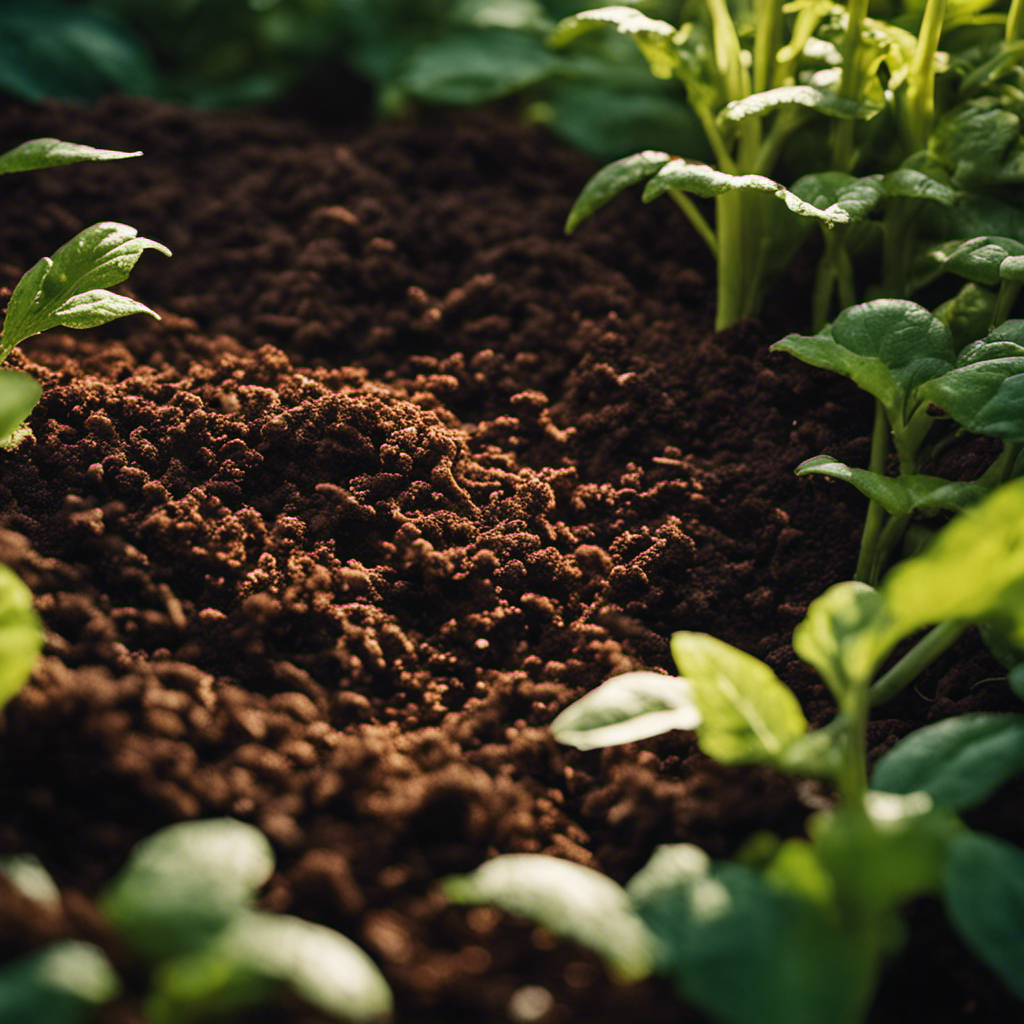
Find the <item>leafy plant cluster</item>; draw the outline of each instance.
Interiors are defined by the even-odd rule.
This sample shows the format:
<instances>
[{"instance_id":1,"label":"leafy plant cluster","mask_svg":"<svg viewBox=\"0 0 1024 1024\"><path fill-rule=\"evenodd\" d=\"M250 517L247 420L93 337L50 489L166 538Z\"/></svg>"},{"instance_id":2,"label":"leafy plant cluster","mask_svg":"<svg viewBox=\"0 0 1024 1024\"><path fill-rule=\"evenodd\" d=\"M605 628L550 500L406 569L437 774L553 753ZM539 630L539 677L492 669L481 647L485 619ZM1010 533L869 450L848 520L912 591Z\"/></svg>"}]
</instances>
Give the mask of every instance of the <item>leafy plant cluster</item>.
<instances>
[{"instance_id":1,"label":"leafy plant cluster","mask_svg":"<svg viewBox=\"0 0 1024 1024\"><path fill-rule=\"evenodd\" d=\"M358 946L331 929L294 917L257 911L252 901L274 871L274 853L258 828L227 818L180 823L160 830L138 844L126 865L100 896L100 909L123 945L149 973L144 1012L150 1024L196 1024L269 1001L284 989L345 1024L373 1024L390 1018L392 999L389 987L371 960ZM0 1018L8 1024L78 1024L92 1018L97 1008L120 995L123 983L106 955L94 944L66 939L30 953L0 969ZM56 885L34 857L16 856L0 861L0 869L27 897L46 903L60 902Z\"/></svg>"}]
</instances>

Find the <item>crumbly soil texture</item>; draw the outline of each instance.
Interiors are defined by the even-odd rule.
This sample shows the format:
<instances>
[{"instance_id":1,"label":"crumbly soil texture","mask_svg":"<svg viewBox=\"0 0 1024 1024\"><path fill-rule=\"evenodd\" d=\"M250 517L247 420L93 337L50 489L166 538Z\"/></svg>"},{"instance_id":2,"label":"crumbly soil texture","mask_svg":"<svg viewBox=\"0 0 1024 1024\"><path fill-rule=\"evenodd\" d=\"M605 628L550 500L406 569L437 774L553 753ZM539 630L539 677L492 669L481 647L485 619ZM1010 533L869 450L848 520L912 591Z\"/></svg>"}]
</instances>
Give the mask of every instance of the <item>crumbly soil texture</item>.
<instances>
[{"instance_id":1,"label":"crumbly soil texture","mask_svg":"<svg viewBox=\"0 0 1024 1024\"><path fill-rule=\"evenodd\" d=\"M0 725L0 852L34 852L61 885L62 908L43 911L5 884L0 890L0 959L69 935L98 941L126 971L127 994L102 1017L106 1024L143 1024L144 980L103 925L94 900L140 838L174 821L226 814L258 825L275 845L279 867L260 904L337 928L371 953L395 990L398 1024L661 1024L703 1021L662 981L620 987L587 952L497 910L448 906L439 881L502 852L547 852L627 880L662 842L694 842L721 858L759 829L794 835L831 794L765 770L717 767L686 732L587 754L557 745L547 729L556 713L612 675L639 668L672 672L667 640L675 629L707 631L767 661L794 689L815 725L831 717L828 694L792 653L790 635L812 597L852 573L863 502L844 486L792 474L799 461L823 451L865 465L871 409L854 387L767 350L787 330L804 329L811 271L799 268L776 286L764 319L712 332L713 266L673 208L623 196L566 239L564 217L593 163L500 111L431 114L374 127L326 127L279 115L202 113L118 98L94 107L3 105L0 149L39 135L146 153L141 159L8 176L0 184L0 284L9 289L32 263L96 220L122 220L174 249L173 259L146 252L125 289L159 311L86 332L52 331L22 345L9 362L39 378L45 390L24 445L0 454L0 556L30 585L47 631L44 657ZM950 933L935 903L909 908L909 946L892 966L871 1016L873 1024L1016 1020L1020 1009ZM896 702L879 710L869 738L874 757L914 727L961 711L1009 707L1000 667L970 638ZM971 823L1024 843L1023 787L1009 786ZM297 1003L282 1003L245 1019L300 1024L320 1019Z\"/></svg>"}]
</instances>

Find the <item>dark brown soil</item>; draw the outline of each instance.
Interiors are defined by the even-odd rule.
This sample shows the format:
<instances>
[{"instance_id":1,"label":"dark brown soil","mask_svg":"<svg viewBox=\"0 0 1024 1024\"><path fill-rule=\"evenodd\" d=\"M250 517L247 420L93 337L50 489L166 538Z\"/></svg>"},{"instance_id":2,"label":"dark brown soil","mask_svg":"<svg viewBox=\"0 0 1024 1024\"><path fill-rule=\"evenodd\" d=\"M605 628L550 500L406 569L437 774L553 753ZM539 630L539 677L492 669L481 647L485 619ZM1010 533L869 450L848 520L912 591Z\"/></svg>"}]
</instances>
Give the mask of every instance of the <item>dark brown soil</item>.
<instances>
[{"instance_id":1,"label":"dark brown soil","mask_svg":"<svg viewBox=\"0 0 1024 1024\"><path fill-rule=\"evenodd\" d=\"M8 958L61 934L94 937L114 950L90 901L140 837L177 819L228 814L256 823L275 843L280 865L263 903L334 926L372 953L395 988L400 1024L509 1024L509 999L524 984L547 987L555 1007L535 1024L697 1021L662 983L616 988L587 953L488 909L448 908L436 880L504 851L541 851L594 866L624 881L662 841L692 841L725 856L757 828L794 833L823 794L764 771L719 768L700 755L688 733L585 755L556 745L546 729L556 712L612 674L639 667L671 670L667 642L673 629L706 630L765 659L793 685L815 723L831 714L825 692L793 657L788 638L811 597L851 573L862 504L842 487L792 476L796 463L823 450L863 463L870 410L854 389L766 350L784 330L805 327L806 272L778 290L765 320L712 334L710 264L672 209L622 199L568 240L560 229L572 197L593 166L541 134L493 113L429 117L355 133L248 115L199 114L143 102L109 101L97 109L5 106L0 122L0 149L41 134L146 152L144 159L7 177L1 182L0 282L10 287L25 268L93 220L124 220L175 249L173 260L147 253L129 284L164 320L135 317L89 333L49 332L11 357L45 385L29 443L0 456L0 555L31 585L48 631L45 657L0 730L0 850L36 852L62 885L65 911L44 917L11 890L0 893L0 956ZM882 991L872 1023L1018 1020L1019 1010L949 933L934 905L912 908L912 942ZM876 753L914 726L958 711L1007 706L996 665L970 641L879 717L870 737ZM977 821L1022 842L1020 786L999 796ZM104 1019L140 1024L136 991ZM309 1014L281 1006L258 1019L296 1024Z\"/></svg>"}]
</instances>

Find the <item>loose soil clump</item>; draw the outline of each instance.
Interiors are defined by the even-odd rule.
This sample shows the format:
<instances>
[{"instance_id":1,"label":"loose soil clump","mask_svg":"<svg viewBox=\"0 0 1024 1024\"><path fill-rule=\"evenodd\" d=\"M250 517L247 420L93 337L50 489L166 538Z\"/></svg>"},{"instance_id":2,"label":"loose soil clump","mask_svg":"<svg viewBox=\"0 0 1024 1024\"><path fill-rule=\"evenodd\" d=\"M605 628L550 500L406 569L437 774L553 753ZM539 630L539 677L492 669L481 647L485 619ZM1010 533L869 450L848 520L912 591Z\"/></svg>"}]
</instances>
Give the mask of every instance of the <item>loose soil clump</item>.
<instances>
[{"instance_id":1,"label":"loose soil clump","mask_svg":"<svg viewBox=\"0 0 1024 1024\"><path fill-rule=\"evenodd\" d=\"M712 267L681 221L625 198L567 240L561 233L566 211L593 164L500 112L427 116L355 132L255 114L202 114L142 101L110 100L96 108L4 106L0 149L40 135L145 152L144 159L4 178L0 282L10 288L29 265L94 220L123 220L174 249L173 260L145 256L129 286L164 319L132 318L89 333L48 332L11 356L45 386L27 444L0 455L0 554L31 586L47 630L45 656L0 729L0 851L34 851L62 885L64 909L42 914L10 887L0 888L0 955L7 959L61 935L88 937L125 962L92 903L137 840L160 826L199 816L232 815L260 826L275 844L279 867L262 905L331 925L368 949L395 988L400 1024L698 1022L662 982L617 988L590 955L493 910L448 908L436 882L500 852L549 852L627 879L662 841L692 841L723 857L759 828L793 834L828 794L759 769L724 769L702 757L688 733L586 754L557 746L546 727L557 712L611 675L640 667L672 671L667 642L673 629L705 630L764 659L794 687L815 724L830 716L827 694L791 651L790 635L812 597L852 572L862 508L841 486L793 476L795 464L823 451L864 464L871 411L852 387L766 350L785 330L805 328L806 270L780 284L765 318L712 334ZM912 941L871 1020L933 1024L1013 1018L1016 1006L952 937L931 903L912 908ZM911 694L880 710L870 738L876 755L912 728L959 711L1007 707L997 668L978 643L943 659ZM1003 792L974 822L1024 842L1019 785ZM106 1021L141 1024L138 977ZM544 1015L524 1018L524 985L551 992ZM294 1005L248 1018L297 1024L316 1018Z\"/></svg>"}]
</instances>

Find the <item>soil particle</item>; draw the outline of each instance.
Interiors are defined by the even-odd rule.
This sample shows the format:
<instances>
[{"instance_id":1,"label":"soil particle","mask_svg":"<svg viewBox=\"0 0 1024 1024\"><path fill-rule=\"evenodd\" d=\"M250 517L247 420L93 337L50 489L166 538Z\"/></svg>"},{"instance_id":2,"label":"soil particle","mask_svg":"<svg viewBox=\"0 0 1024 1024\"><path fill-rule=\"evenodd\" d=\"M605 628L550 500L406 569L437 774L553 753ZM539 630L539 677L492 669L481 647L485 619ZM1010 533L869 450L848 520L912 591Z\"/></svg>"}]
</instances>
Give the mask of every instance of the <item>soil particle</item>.
<instances>
[{"instance_id":1,"label":"soil particle","mask_svg":"<svg viewBox=\"0 0 1024 1024\"><path fill-rule=\"evenodd\" d=\"M806 270L777 293L763 320L711 333L711 265L683 226L625 196L567 240L560 230L574 194L594 167L541 133L492 113L427 116L348 135L255 114L207 114L116 98L94 108L4 106L0 147L42 135L146 152L144 159L4 178L0 281L10 287L27 266L93 220L122 219L176 250L171 261L147 254L126 286L162 314L72 335L58 329L28 342L10 359L44 384L30 441L0 456L0 554L31 586L47 629L46 650L29 686L6 710L0 743L0 850L35 852L61 883L64 907L42 916L13 891L0 890L0 955L9 957L63 934L96 937L119 955L90 902L138 839L164 824L208 814L255 822L275 844L280 867L263 898L266 907L323 921L364 944L394 984L402 1024L698 1021L661 981L621 989L583 951L493 910L447 907L436 881L503 851L549 852L627 879L659 843L689 841L726 856L758 828L796 834L817 797L771 772L710 765L685 733L588 754L557 746L545 728L558 711L611 675L640 667L671 671L667 640L674 629L706 630L764 659L793 686L815 724L830 717L826 694L788 644L810 598L851 573L862 507L842 486L793 476L793 466L820 451L863 463L872 411L852 387L767 350L786 329L800 329ZM912 914L913 938L871 1021L1010 1020L1010 1001L924 904ZM975 640L883 712L870 737L876 755L917 724L960 711L1007 706L992 663ZM1019 787L998 797L978 821L1020 841ZM291 1003L246 1019L311 1023L310 1013ZM137 984L106 1021L140 1024Z\"/></svg>"}]
</instances>

